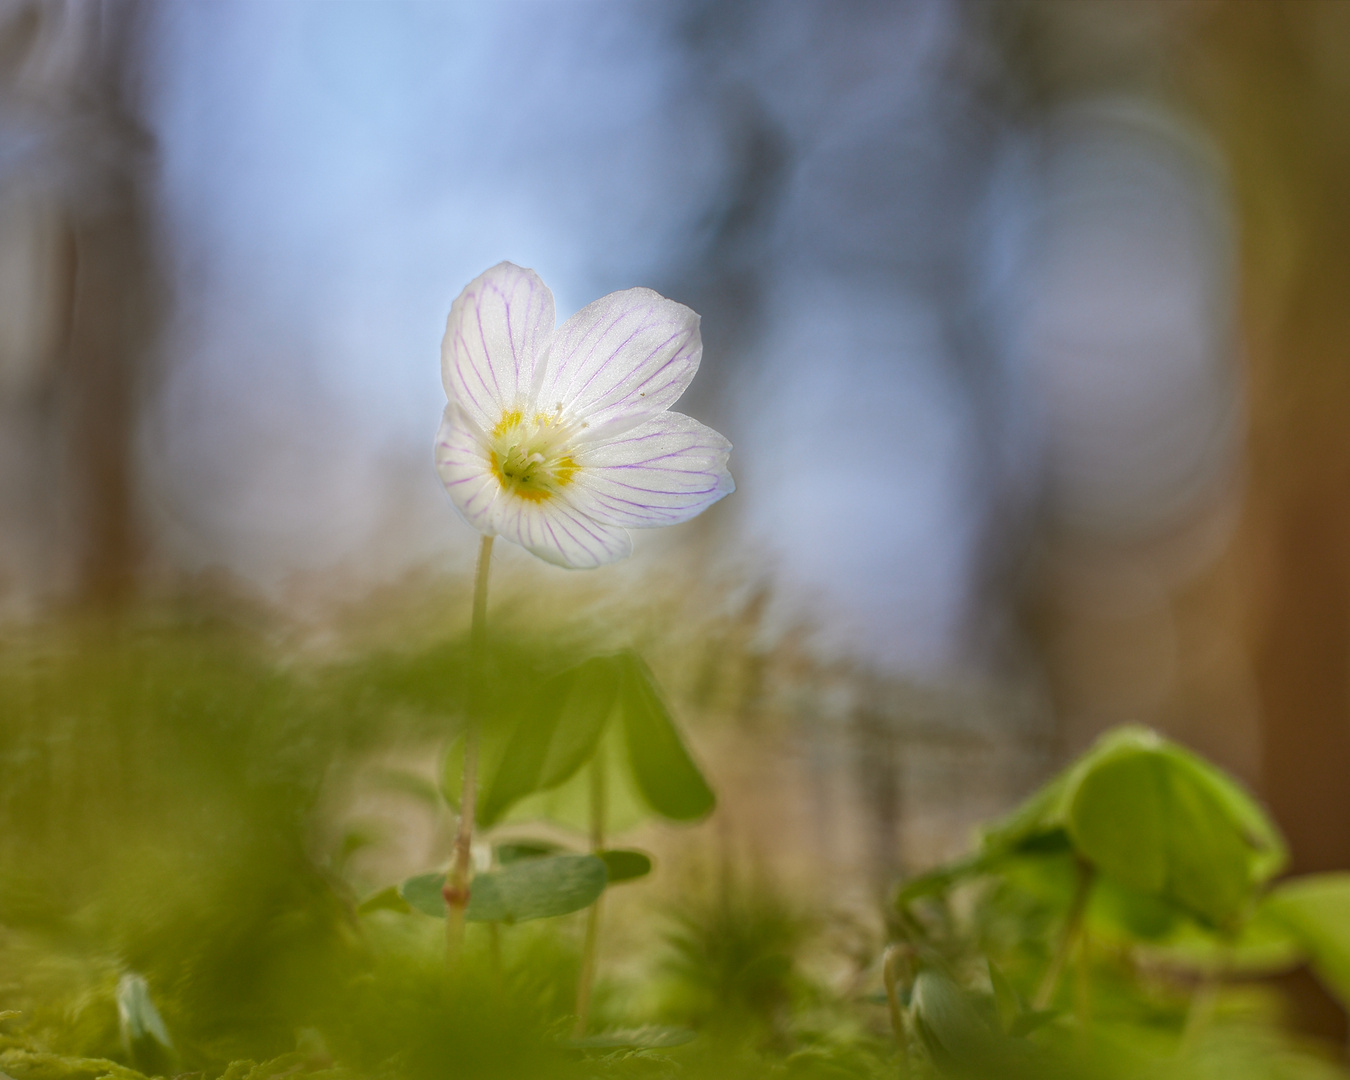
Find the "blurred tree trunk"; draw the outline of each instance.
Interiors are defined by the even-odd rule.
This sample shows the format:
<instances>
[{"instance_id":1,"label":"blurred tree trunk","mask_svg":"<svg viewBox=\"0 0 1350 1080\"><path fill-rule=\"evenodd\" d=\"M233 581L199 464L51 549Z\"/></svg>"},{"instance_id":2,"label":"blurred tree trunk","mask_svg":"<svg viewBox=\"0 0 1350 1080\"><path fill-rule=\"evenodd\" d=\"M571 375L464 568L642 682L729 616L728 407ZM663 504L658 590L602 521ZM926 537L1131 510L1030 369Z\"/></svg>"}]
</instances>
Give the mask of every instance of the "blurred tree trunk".
<instances>
[{"instance_id":1,"label":"blurred tree trunk","mask_svg":"<svg viewBox=\"0 0 1350 1080\"><path fill-rule=\"evenodd\" d=\"M1250 646L1259 705L1265 795L1290 840L1296 872L1350 868L1350 299L1350 123L1350 8L1338 3L1258 4L1231 2L1219 9L1204 29L1206 52L1215 61L1202 69L1196 86L1231 161L1243 227L1243 326L1250 399L1249 485L1238 550L1248 573Z\"/></svg>"},{"instance_id":2,"label":"blurred tree trunk","mask_svg":"<svg viewBox=\"0 0 1350 1080\"><path fill-rule=\"evenodd\" d=\"M148 206L150 141L136 117L135 82L143 58L144 10L133 0L34 0L9 6L0 18L0 140L9 158L0 174L0 263L13 271L0 279L0 311L7 326L0 343L0 406L10 431L0 450L7 482L0 485L4 511L0 555L0 589L25 594L32 603L63 595L96 606L116 605L132 593L142 560L144 536L136 491L135 437L157 319L156 282Z\"/></svg>"},{"instance_id":3,"label":"blurred tree trunk","mask_svg":"<svg viewBox=\"0 0 1350 1080\"><path fill-rule=\"evenodd\" d=\"M1222 151L1240 237L1240 350L1247 414L1236 530L1218 557L1181 574L1155 573L1165 558L1122 537L1048 537L1043 578L1033 611L1059 710L1065 751L1075 752L1110 723L1142 718L1210 755L1258 787L1290 840L1295 873L1350 868L1350 202L1350 5L1336 0L1197 0L1065 2L1028 0L1007 51L1039 104L1110 94L1187 106L1180 115L1198 111ZM1304 974L1287 982L1302 1027L1330 1037L1344 1038L1344 1019L1331 999ZM1216 535L1227 536L1226 507L1218 507ZM1110 611L1113 593L1129 601L1121 615Z\"/></svg>"}]
</instances>

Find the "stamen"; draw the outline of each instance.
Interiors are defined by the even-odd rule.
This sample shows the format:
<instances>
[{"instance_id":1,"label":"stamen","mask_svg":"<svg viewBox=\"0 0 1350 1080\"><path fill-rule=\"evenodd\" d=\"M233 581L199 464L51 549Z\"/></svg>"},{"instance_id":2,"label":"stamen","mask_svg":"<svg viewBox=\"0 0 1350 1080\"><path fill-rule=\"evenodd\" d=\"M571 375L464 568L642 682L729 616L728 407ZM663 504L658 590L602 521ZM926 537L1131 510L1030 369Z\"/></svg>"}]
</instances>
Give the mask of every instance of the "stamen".
<instances>
[{"instance_id":1,"label":"stamen","mask_svg":"<svg viewBox=\"0 0 1350 1080\"><path fill-rule=\"evenodd\" d=\"M577 468L568 446L574 428L563 420L560 404L553 414L539 413L527 422L519 410L508 412L493 431L489 451L492 470L505 492L530 501L543 501L552 497L572 480Z\"/></svg>"}]
</instances>

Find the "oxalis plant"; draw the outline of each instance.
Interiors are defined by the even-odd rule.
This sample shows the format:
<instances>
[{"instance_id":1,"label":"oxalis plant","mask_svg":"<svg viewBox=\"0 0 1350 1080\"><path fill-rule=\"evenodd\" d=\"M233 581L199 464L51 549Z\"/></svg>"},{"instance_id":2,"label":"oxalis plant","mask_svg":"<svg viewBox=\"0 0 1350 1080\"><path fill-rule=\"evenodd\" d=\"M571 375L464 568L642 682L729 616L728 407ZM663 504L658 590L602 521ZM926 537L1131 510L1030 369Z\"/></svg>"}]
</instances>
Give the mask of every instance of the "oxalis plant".
<instances>
[{"instance_id":1,"label":"oxalis plant","mask_svg":"<svg viewBox=\"0 0 1350 1080\"><path fill-rule=\"evenodd\" d=\"M1350 874L1319 874L1274 881L1287 862L1285 843L1266 813L1239 784L1202 758L1146 728L1128 727L1111 732L1008 815L982 829L975 853L907 881L893 899L891 944L882 963L887 1004L898 1048L905 1058L946 1073L986 1076L1104 1075L1150 1075L1159 1055L1180 1062L1204 1040L1224 984L1274 974L1307 962L1343 1004L1350 1004ZM1150 979L1190 996L1183 1021L1159 1046L1141 1034L1159 1028L1155 1002L1152 1020L1123 1023L1123 1000L1145 1003ZM961 896L973 894L979 929L964 940L954 929ZM1055 1033L1077 1032L1076 1055L1065 1057ZM1113 1026L1134 1035L1103 1049L1103 1033ZM1111 1019L1104 1024L1094 1014L1094 994L1102 993ZM1316 1070L1279 1075L1326 1075Z\"/></svg>"},{"instance_id":2,"label":"oxalis plant","mask_svg":"<svg viewBox=\"0 0 1350 1080\"><path fill-rule=\"evenodd\" d=\"M686 748L650 671L634 651L592 656L534 687L505 696L490 692L487 605L491 553L499 535L558 567L592 569L624 558L633 551L629 529L670 525L690 519L733 490L726 438L691 418L668 410L693 379L703 353L697 313L644 287L615 292L593 302L556 328L553 295L534 271L503 262L472 281L452 304L442 348L442 377L448 401L436 443L436 466L457 513L481 534L473 597L465 716L445 758L441 790L459 820L450 867L416 876L367 900L363 910L391 907L446 918L447 964L456 969L467 922L488 923L495 947L500 926L589 909L576 1002L576 1037L586 1036L605 888L649 873L652 861L642 852L608 847L611 834L644 812L672 821L696 821L712 811L714 795ZM497 844L487 867L474 868L475 829L488 830L513 812L585 827L590 852L574 854L542 840Z\"/></svg>"}]
</instances>

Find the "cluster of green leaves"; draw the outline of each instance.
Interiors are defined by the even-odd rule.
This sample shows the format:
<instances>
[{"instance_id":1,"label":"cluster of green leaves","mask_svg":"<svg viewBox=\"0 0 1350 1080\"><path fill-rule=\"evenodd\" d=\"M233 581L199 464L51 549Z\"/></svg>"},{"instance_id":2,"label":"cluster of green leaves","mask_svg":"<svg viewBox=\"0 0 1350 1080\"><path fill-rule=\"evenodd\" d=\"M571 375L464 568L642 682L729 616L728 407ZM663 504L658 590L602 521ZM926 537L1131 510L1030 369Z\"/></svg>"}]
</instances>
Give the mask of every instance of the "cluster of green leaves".
<instances>
[{"instance_id":1,"label":"cluster of green leaves","mask_svg":"<svg viewBox=\"0 0 1350 1080\"><path fill-rule=\"evenodd\" d=\"M1287 861L1283 840L1263 810L1240 785L1202 758L1144 728L1123 728L1109 734L1005 818L984 829L975 854L906 882L896 896L895 927L907 974L892 987L894 1009L905 1040L944 1071L981 1075L1143 1075L1165 1060L1181 1075L1200 1067L1202 1045L1226 986L1309 963L1345 1004L1350 974L1350 875L1318 875L1272 883ZM1265 1031L1268 1052L1247 1059L1238 1074L1279 1075L1326 1076L1324 1061L1299 1055L1246 1012L1239 1024L1223 1029L1227 1041ZM957 895L971 893L973 917L959 927ZM1072 962L1073 978L1060 978Z\"/></svg>"},{"instance_id":2,"label":"cluster of green leaves","mask_svg":"<svg viewBox=\"0 0 1350 1080\"><path fill-rule=\"evenodd\" d=\"M716 804L712 790L690 754L648 667L634 651L593 656L551 675L522 678L519 671L504 685L485 697L490 706L477 734L479 779L474 815L480 830L512 820L542 820L589 832L595 849L588 853L568 852L549 840L515 841L494 846L493 867L474 878L466 919L471 922L515 923L570 914L593 904L607 887L640 878L652 870L651 858L637 850L602 848L597 841L652 816L677 823L703 819ZM444 871L416 875L367 899L360 910L394 909L444 917ZM449 806L459 809L466 737L462 732L444 758L441 789Z\"/></svg>"}]
</instances>

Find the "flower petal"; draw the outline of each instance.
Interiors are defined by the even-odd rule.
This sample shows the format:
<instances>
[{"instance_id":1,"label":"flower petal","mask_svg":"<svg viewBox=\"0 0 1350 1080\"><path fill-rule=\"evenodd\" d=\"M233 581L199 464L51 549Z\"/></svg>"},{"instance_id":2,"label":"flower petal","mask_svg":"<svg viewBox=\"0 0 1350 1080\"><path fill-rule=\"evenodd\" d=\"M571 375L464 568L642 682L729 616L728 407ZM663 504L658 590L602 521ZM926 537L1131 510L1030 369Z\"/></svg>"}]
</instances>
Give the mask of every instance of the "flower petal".
<instances>
[{"instance_id":1,"label":"flower petal","mask_svg":"<svg viewBox=\"0 0 1350 1080\"><path fill-rule=\"evenodd\" d=\"M540 412L551 413L558 407L589 424L588 437L602 437L635 425L655 413L664 411L682 394L696 372L703 352L697 313L646 288L635 288L606 295L581 310L557 329L549 346L547 358L537 371L533 405Z\"/></svg>"},{"instance_id":2,"label":"flower petal","mask_svg":"<svg viewBox=\"0 0 1350 1080\"><path fill-rule=\"evenodd\" d=\"M543 353L555 328L554 296L534 271L503 261L471 282L452 305L442 346L442 375L447 397L484 430L489 432L510 411L526 407L536 376L536 362Z\"/></svg>"},{"instance_id":3,"label":"flower petal","mask_svg":"<svg viewBox=\"0 0 1350 1080\"><path fill-rule=\"evenodd\" d=\"M502 486L491 469L490 459L477 434L465 420L454 404L447 406L436 440L436 468L456 510L469 525L486 535L495 535Z\"/></svg>"},{"instance_id":4,"label":"flower petal","mask_svg":"<svg viewBox=\"0 0 1350 1080\"><path fill-rule=\"evenodd\" d=\"M567 568L589 569L627 557L632 551L631 536L623 529L598 522L578 511L563 495L537 502L504 495L498 502L498 532L547 562Z\"/></svg>"},{"instance_id":5,"label":"flower petal","mask_svg":"<svg viewBox=\"0 0 1350 1080\"><path fill-rule=\"evenodd\" d=\"M624 527L658 527L688 520L734 489L734 483L725 465L732 445L720 433L680 413L663 413L608 441L588 445L575 456L578 467L566 494L576 508L599 523Z\"/></svg>"}]
</instances>

